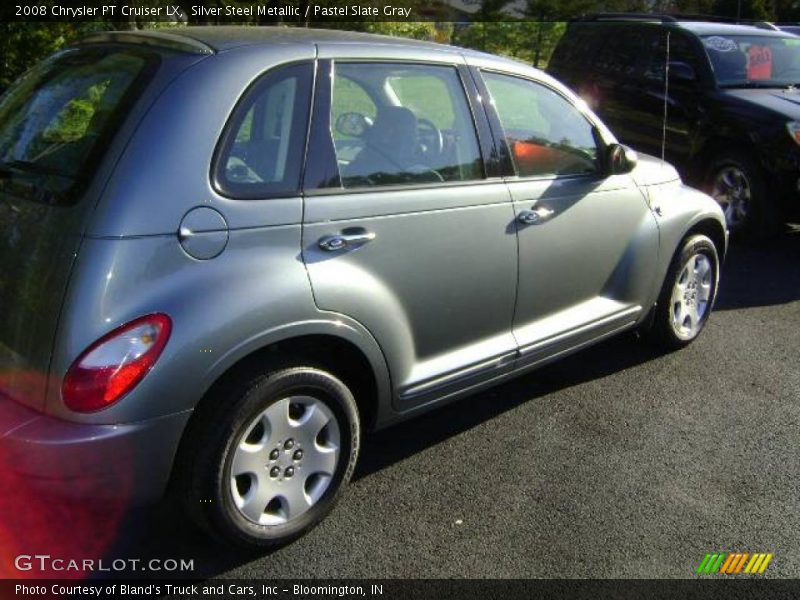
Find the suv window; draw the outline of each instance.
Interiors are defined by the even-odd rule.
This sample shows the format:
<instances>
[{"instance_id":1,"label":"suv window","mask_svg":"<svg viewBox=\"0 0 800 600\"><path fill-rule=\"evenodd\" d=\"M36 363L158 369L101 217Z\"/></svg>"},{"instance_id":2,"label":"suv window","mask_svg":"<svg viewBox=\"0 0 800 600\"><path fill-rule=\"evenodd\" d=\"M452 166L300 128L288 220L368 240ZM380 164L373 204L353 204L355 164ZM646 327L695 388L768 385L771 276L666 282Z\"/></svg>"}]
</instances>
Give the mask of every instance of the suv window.
<instances>
[{"instance_id":1,"label":"suv window","mask_svg":"<svg viewBox=\"0 0 800 600\"><path fill-rule=\"evenodd\" d=\"M656 36L651 39L649 56L644 74L645 79L653 81L663 82L665 75L665 66L667 59L667 34L663 31L658 31ZM700 71L700 64L696 54L690 42L686 37L675 32L670 32L669 43L669 61L685 63L692 67L697 75ZM671 77L671 84L678 81L673 82Z\"/></svg>"},{"instance_id":2,"label":"suv window","mask_svg":"<svg viewBox=\"0 0 800 600\"><path fill-rule=\"evenodd\" d=\"M484 174L474 123L465 92L456 68L445 66L366 63L337 63L335 70L331 116L337 162L343 187L467 181L482 178Z\"/></svg>"},{"instance_id":3,"label":"suv window","mask_svg":"<svg viewBox=\"0 0 800 600\"><path fill-rule=\"evenodd\" d=\"M0 168L21 177L32 178L56 195L55 202L65 201L65 196L81 179L86 166L97 161L89 159L98 152L102 152L134 95L144 87L139 77L148 77L157 55L125 50L111 50L107 48L85 48L65 51L44 62L27 73L2 99L0 106Z\"/></svg>"},{"instance_id":4,"label":"suv window","mask_svg":"<svg viewBox=\"0 0 800 600\"><path fill-rule=\"evenodd\" d=\"M614 76L623 77L634 76L645 48L644 35L640 29L628 26L627 28L603 28L606 34L602 39L602 43L596 48L596 52L590 59L594 68ZM603 30L597 30L598 35Z\"/></svg>"},{"instance_id":5,"label":"suv window","mask_svg":"<svg viewBox=\"0 0 800 600\"><path fill-rule=\"evenodd\" d=\"M552 69L571 68L580 64L588 65L594 58L599 41L594 33L601 34L597 27L570 24L567 31L557 45L549 62L548 68ZM569 43L564 42L569 39Z\"/></svg>"},{"instance_id":6,"label":"suv window","mask_svg":"<svg viewBox=\"0 0 800 600\"><path fill-rule=\"evenodd\" d=\"M298 189L308 124L313 67L309 64L299 64L281 68L265 75L247 92L235 110L223 136L215 165L215 183L223 194L236 198L266 198L296 193Z\"/></svg>"},{"instance_id":7,"label":"suv window","mask_svg":"<svg viewBox=\"0 0 800 600\"><path fill-rule=\"evenodd\" d=\"M593 126L573 104L556 92L543 85L517 77L488 72L484 72L483 76L502 125L506 141L511 152L517 175L521 177L586 174L597 171L598 150Z\"/></svg>"}]
</instances>

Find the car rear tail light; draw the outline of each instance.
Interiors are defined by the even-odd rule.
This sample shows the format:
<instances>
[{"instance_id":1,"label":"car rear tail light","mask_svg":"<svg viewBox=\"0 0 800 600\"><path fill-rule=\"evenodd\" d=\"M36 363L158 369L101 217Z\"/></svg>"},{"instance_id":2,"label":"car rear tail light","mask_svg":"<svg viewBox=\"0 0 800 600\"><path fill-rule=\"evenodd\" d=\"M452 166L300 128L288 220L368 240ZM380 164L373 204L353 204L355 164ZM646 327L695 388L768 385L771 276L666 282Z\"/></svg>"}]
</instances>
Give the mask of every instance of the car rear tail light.
<instances>
[{"instance_id":1,"label":"car rear tail light","mask_svg":"<svg viewBox=\"0 0 800 600\"><path fill-rule=\"evenodd\" d=\"M114 330L97 341L84 351L68 370L62 385L62 397L66 406L75 412L93 412L108 407L133 389L145 376L153 366L167 343L171 330L171 320L166 314L152 314L134 320Z\"/></svg>"}]
</instances>

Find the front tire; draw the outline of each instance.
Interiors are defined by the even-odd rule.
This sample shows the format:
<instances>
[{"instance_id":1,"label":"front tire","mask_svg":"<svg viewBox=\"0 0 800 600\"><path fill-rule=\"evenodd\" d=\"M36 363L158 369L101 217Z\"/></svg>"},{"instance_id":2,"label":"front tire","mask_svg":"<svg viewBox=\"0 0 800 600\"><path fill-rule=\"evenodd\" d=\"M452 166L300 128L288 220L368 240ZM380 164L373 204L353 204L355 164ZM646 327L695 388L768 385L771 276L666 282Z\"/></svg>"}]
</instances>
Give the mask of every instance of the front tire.
<instances>
[{"instance_id":1,"label":"front tire","mask_svg":"<svg viewBox=\"0 0 800 600\"><path fill-rule=\"evenodd\" d=\"M314 367L302 366L282 369L253 377L239 385L227 386L210 399L214 407L203 415L193 429L183 497L198 524L219 540L249 549L266 549L286 544L312 529L331 511L352 474L358 455L360 432L357 405L349 388L332 374Z\"/></svg>"},{"instance_id":2,"label":"front tire","mask_svg":"<svg viewBox=\"0 0 800 600\"><path fill-rule=\"evenodd\" d=\"M653 325L648 336L658 345L669 350L679 349L689 344L697 338L705 326L713 308L717 293L719 277L719 261L717 249L712 241L706 235L696 234L685 239L674 256L667 273L654 312Z\"/></svg>"}]
</instances>

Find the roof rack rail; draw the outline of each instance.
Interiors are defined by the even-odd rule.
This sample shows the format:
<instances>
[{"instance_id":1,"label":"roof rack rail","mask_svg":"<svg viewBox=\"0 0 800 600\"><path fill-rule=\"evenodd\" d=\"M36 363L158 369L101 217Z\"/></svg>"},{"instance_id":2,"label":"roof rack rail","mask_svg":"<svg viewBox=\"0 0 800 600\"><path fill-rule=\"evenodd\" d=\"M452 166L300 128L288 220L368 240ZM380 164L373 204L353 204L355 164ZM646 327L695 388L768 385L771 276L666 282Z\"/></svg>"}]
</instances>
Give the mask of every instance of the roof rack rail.
<instances>
[{"instance_id":1,"label":"roof rack rail","mask_svg":"<svg viewBox=\"0 0 800 600\"><path fill-rule=\"evenodd\" d=\"M575 17L570 20L574 22L601 21L652 21L665 23L670 22L677 22L677 19L671 15L655 13L627 12L610 12L606 13L592 13Z\"/></svg>"},{"instance_id":2,"label":"roof rack rail","mask_svg":"<svg viewBox=\"0 0 800 600\"><path fill-rule=\"evenodd\" d=\"M196 54L215 54L213 48L199 41L184 35L178 35L156 30L147 30L146 32L140 31L102 31L91 33L79 40L78 44L113 43L146 45L160 47L178 51Z\"/></svg>"},{"instance_id":3,"label":"roof rack rail","mask_svg":"<svg viewBox=\"0 0 800 600\"><path fill-rule=\"evenodd\" d=\"M729 17L698 14L672 13L610 12L608 13L593 13L573 18L571 22L629 21L645 21L665 23L675 23L683 21L705 21L709 22L748 25L761 29L772 30L779 30L774 24L766 21L746 19L738 19L734 17Z\"/></svg>"},{"instance_id":4,"label":"roof rack rail","mask_svg":"<svg viewBox=\"0 0 800 600\"><path fill-rule=\"evenodd\" d=\"M751 19L745 19L733 17L686 13L678 13L674 15L677 21L703 21L719 23L735 24L748 25L763 29L777 30L778 28L773 24L767 21Z\"/></svg>"}]
</instances>

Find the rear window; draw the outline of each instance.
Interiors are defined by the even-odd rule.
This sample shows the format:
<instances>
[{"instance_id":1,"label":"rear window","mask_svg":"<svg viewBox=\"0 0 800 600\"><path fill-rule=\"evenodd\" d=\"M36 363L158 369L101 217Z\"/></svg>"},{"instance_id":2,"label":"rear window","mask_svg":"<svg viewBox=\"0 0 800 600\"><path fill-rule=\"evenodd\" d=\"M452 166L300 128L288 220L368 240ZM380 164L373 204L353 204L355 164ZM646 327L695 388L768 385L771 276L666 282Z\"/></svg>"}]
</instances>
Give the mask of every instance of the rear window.
<instances>
[{"instance_id":1,"label":"rear window","mask_svg":"<svg viewBox=\"0 0 800 600\"><path fill-rule=\"evenodd\" d=\"M39 190L43 199L53 203L70 203L88 178L90 167L96 164L137 92L143 88L143 79L148 78L157 60L156 55L139 51L97 47L66 50L52 57L31 70L4 95L0 102L0 185L26 184Z\"/></svg>"}]
</instances>

